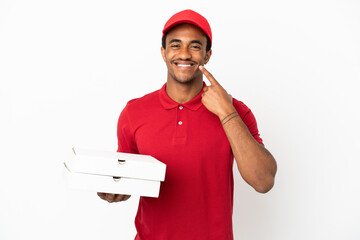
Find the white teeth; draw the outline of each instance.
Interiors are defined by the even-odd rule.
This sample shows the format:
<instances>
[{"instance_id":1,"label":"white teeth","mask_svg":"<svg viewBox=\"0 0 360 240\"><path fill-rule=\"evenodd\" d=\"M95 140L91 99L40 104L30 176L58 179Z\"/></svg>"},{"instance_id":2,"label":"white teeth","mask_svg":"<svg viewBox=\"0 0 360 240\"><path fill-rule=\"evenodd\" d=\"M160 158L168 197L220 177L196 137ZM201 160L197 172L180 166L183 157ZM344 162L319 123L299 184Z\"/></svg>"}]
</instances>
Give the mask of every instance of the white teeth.
<instances>
[{"instance_id":1,"label":"white teeth","mask_svg":"<svg viewBox=\"0 0 360 240\"><path fill-rule=\"evenodd\" d=\"M177 64L177 66L184 67L190 67L191 65L190 64L184 65L186 64Z\"/></svg>"}]
</instances>

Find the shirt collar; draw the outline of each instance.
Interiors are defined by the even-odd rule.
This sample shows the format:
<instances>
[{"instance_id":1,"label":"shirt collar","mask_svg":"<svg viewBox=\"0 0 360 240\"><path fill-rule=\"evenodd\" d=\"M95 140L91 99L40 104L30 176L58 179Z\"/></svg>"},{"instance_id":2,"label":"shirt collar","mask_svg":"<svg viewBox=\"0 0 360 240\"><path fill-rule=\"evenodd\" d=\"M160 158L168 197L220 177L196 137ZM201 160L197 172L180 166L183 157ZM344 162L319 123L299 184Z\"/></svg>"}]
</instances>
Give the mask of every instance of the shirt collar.
<instances>
[{"instance_id":1,"label":"shirt collar","mask_svg":"<svg viewBox=\"0 0 360 240\"><path fill-rule=\"evenodd\" d=\"M176 102L169 97L166 92L166 83L165 83L159 92L160 101L164 108L167 109L171 109L180 106L180 105L193 111L195 111L199 109L202 105L201 99L202 99L203 88L199 94L189 101L183 104L180 104ZM206 86L205 82L204 81L203 86Z\"/></svg>"}]
</instances>

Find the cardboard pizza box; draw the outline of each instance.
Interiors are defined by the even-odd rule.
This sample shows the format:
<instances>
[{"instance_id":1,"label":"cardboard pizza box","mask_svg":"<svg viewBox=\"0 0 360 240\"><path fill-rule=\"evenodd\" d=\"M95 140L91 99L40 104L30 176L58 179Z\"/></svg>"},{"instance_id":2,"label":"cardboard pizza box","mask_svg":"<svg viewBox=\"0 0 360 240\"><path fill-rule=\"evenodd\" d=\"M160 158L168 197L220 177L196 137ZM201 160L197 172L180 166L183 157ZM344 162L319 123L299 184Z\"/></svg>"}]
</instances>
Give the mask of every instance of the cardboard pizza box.
<instances>
[{"instance_id":1,"label":"cardboard pizza box","mask_svg":"<svg viewBox=\"0 0 360 240\"><path fill-rule=\"evenodd\" d=\"M138 154L133 154L77 148L73 148L74 158L64 163L66 175L69 187L79 189L94 190L92 191L120 194L134 195L154 197L158 197L161 181L165 180L166 165L151 156Z\"/></svg>"}]
</instances>

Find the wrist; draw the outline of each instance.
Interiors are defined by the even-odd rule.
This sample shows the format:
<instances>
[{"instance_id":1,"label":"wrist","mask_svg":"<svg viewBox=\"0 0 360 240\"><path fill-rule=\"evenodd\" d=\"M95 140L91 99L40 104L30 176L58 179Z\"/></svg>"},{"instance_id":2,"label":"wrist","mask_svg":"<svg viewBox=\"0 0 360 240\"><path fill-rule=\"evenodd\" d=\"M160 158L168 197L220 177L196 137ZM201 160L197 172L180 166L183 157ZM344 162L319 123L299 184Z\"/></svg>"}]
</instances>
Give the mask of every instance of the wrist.
<instances>
[{"instance_id":1,"label":"wrist","mask_svg":"<svg viewBox=\"0 0 360 240\"><path fill-rule=\"evenodd\" d=\"M223 111L218 114L218 116L220 120L221 121L225 119L223 118L225 118L231 114L237 113L237 112L234 106L232 104L231 106L225 109L223 109Z\"/></svg>"}]
</instances>

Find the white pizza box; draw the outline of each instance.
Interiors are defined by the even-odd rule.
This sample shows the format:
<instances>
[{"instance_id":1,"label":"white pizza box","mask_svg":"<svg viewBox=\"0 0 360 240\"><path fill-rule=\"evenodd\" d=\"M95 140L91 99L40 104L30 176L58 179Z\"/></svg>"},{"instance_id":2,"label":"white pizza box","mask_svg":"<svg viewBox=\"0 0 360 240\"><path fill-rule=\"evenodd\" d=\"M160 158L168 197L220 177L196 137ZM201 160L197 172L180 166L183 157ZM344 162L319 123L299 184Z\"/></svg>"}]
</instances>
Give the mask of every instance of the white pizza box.
<instances>
[{"instance_id":1,"label":"white pizza box","mask_svg":"<svg viewBox=\"0 0 360 240\"><path fill-rule=\"evenodd\" d=\"M104 175L89 174L83 173L76 173L71 171L71 167L65 163L65 173L67 181L69 187L73 189L79 189L100 192L118 194L133 195L149 197L153 197L157 198L159 194L160 186L160 181L147 180L137 179L122 177L116 177Z\"/></svg>"},{"instance_id":2,"label":"white pizza box","mask_svg":"<svg viewBox=\"0 0 360 240\"><path fill-rule=\"evenodd\" d=\"M71 166L71 171L75 173L84 173L102 175L121 177L160 181L164 181L166 169L166 165L153 157L148 155L134 154L116 152L93 150L89 149L77 148L73 147L73 151L76 156L72 159Z\"/></svg>"},{"instance_id":3,"label":"white pizza box","mask_svg":"<svg viewBox=\"0 0 360 240\"><path fill-rule=\"evenodd\" d=\"M151 156L145 155L103 151L78 148L73 148L74 157L65 163L65 173L69 188L71 188L118 194L135 195L153 197L158 197L160 186L160 182L165 180L166 165Z\"/></svg>"}]
</instances>

